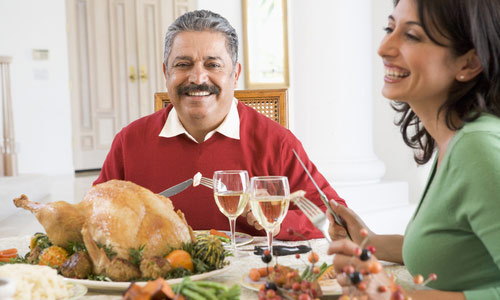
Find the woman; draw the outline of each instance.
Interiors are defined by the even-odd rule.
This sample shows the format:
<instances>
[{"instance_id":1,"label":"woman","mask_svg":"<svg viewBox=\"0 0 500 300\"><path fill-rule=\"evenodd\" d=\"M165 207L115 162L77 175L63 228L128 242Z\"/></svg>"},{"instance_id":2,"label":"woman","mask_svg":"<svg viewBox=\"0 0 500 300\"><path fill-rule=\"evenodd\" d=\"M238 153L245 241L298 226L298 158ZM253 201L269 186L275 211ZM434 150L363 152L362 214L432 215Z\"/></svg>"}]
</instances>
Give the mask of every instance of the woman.
<instances>
[{"instance_id":1,"label":"woman","mask_svg":"<svg viewBox=\"0 0 500 300\"><path fill-rule=\"evenodd\" d=\"M433 167L421 200L406 230L405 237L393 235L378 235L368 230L368 245L374 245L378 259L406 264L411 275L437 273L437 280L429 284L434 290L404 291L414 299L500 299L500 156L500 0L395 0L395 9L388 19L387 33L380 46L378 53L382 58L385 68L383 96L396 101L393 106L401 115L399 122L405 143L416 150L415 160L420 164L428 162L436 149ZM345 207L331 205L346 222L354 241L340 240L330 244L329 254L335 253L334 264L337 271L341 273L345 266L353 265L358 269L366 269L369 263L376 259L373 255L367 262L351 258L363 238L359 233L365 225L352 211ZM390 299L391 291L381 292L380 286L390 287L390 279L383 272L365 277L366 290L360 291L345 274L340 274L338 279L341 285L355 294L367 294L369 299ZM330 231L333 235L337 229L332 227Z\"/></svg>"}]
</instances>

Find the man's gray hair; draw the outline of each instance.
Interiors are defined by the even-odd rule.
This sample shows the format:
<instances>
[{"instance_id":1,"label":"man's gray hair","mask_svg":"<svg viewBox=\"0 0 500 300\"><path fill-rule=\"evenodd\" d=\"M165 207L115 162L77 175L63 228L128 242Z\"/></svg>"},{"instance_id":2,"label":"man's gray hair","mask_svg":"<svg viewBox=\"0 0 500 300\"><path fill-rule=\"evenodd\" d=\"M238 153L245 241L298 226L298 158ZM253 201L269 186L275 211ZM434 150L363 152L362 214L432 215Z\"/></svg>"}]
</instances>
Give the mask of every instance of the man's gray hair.
<instances>
[{"instance_id":1,"label":"man's gray hair","mask_svg":"<svg viewBox=\"0 0 500 300\"><path fill-rule=\"evenodd\" d=\"M166 34L165 41L164 61L166 68L168 67L167 62L171 49L173 41L177 34L181 32L192 31L196 31L200 32L202 31L221 32L226 38L226 47L232 59L233 68L235 67L238 60L238 37L236 31L225 18L218 14L207 10L198 10L194 11L188 12L179 17L170 25Z\"/></svg>"}]
</instances>

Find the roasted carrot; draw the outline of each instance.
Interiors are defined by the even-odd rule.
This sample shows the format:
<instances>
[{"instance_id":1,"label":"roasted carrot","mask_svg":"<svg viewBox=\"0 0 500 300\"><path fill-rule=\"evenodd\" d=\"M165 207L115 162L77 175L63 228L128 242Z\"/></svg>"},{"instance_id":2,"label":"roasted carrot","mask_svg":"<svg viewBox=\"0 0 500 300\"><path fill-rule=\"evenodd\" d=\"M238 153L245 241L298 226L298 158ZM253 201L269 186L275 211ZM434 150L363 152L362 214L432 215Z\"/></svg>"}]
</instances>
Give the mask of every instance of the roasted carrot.
<instances>
[{"instance_id":1,"label":"roasted carrot","mask_svg":"<svg viewBox=\"0 0 500 300\"><path fill-rule=\"evenodd\" d=\"M12 249L8 249L1 251L0 252L0 258L6 258L8 259L17 257L17 253L18 253L17 249L13 248Z\"/></svg>"},{"instance_id":2,"label":"roasted carrot","mask_svg":"<svg viewBox=\"0 0 500 300\"><path fill-rule=\"evenodd\" d=\"M5 257L0 257L0 262L10 262L11 258L14 258L12 257L7 257L9 258Z\"/></svg>"},{"instance_id":3,"label":"roasted carrot","mask_svg":"<svg viewBox=\"0 0 500 300\"><path fill-rule=\"evenodd\" d=\"M15 254L4 255L0 255L0 258L10 258L17 257L17 253L13 253Z\"/></svg>"},{"instance_id":4,"label":"roasted carrot","mask_svg":"<svg viewBox=\"0 0 500 300\"><path fill-rule=\"evenodd\" d=\"M220 232L220 231L214 229L210 229L210 235L216 235L224 237L230 239L230 237L226 234L224 232Z\"/></svg>"},{"instance_id":5,"label":"roasted carrot","mask_svg":"<svg viewBox=\"0 0 500 300\"><path fill-rule=\"evenodd\" d=\"M18 250L15 248L9 248L11 249L0 250L0 255L10 255L14 254L17 255Z\"/></svg>"}]
</instances>

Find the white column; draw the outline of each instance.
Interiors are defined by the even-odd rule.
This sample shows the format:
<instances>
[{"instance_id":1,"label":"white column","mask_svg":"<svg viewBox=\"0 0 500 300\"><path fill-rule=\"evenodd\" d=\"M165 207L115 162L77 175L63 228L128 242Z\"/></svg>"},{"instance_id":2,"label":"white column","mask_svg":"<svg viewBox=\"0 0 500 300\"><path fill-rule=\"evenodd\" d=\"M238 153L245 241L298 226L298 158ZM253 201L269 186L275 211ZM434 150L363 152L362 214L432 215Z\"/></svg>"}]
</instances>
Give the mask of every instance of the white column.
<instances>
[{"instance_id":1,"label":"white column","mask_svg":"<svg viewBox=\"0 0 500 300\"><path fill-rule=\"evenodd\" d=\"M0 55L0 128L2 129L0 135L0 150L0 200L5 204L0 212L0 220L20 211L12 203L12 199L19 196L24 193L33 201L39 201L44 197L46 197L49 193L50 180L47 176L34 174L26 174L18 175L17 161L17 157L15 149L15 141L14 136L12 103L10 85L10 65L13 57Z\"/></svg>"},{"instance_id":2,"label":"white column","mask_svg":"<svg viewBox=\"0 0 500 300\"><path fill-rule=\"evenodd\" d=\"M291 21L292 81L295 116L295 132L303 141L309 153L320 164L324 175L338 184L350 184L375 183L380 181L385 171L384 165L373 153L372 132L372 58L371 17L371 0L346 1L316 0L314 1L290 1L291 11Z\"/></svg>"},{"instance_id":3,"label":"white column","mask_svg":"<svg viewBox=\"0 0 500 300\"><path fill-rule=\"evenodd\" d=\"M413 208L408 205L408 182L382 180L385 170L384 163L378 159L373 150L373 108L372 69L374 53L372 38L372 0L315 0L313 1L289 1L290 62L291 74L290 94L292 110L292 129L303 143L306 150L319 169L348 205L356 211L373 230L380 232L389 232L402 233Z\"/></svg>"},{"instance_id":4,"label":"white column","mask_svg":"<svg viewBox=\"0 0 500 300\"><path fill-rule=\"evenodd\" d=\"M1 153L3 157L3 165L1 162L0 165L4 168L0 175L12 176L16 176L18 172L17 165L17 157L15 151L15 145L13 123L12 103L10 89L10 76L9 67L13 57L4 56L0 56L0 94L2 115L3 127L3 145Z\"/></svg>"}]
</instances>

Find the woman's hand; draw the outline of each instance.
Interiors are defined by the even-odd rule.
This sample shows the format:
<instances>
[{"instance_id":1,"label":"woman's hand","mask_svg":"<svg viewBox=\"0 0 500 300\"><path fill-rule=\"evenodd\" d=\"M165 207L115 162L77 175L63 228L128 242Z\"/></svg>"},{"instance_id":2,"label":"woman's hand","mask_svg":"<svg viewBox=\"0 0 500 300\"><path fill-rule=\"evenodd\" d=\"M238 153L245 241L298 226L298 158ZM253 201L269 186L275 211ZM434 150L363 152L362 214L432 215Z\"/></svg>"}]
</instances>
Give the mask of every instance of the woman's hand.
<instances>
[{"instance_id":1,"label":"woman's hand","mask_svg":"<svg viewBox=\"0 0 500 300\"><path fill-rule=\"evenodd\" d=\"M370 240L375 234L369 230L361 218L350 209L342 205L338 205L334 200L330 200L331 207L336 214L343 220L352 239L355 243L360 244L364 238L360 234L360 230L364 227L368 232L368 236ZM330 222L329 231L330 236L334 241L345 238L347 236L345 228L335 223L334 221L333 214L327 213L328 218Z\"/></svg>"},{"instance_id":2,"label":"woman's hand","mask_svg":"<svg viewBox=\"0 0 500 300\"><path fill-rule=\"evenodd\" d=\"M391 279L386 275L376 257L373 254L368 260L362 261L359 257L362 250L358 245L351 241L345 239L332 242L328 250L328 254L335 254L333 262L334 267L337 274L337 281L343 288L343 295L356 296L360 299L390 299L391 293ZM354 282L350 278L349 274L353 274L354 271L363 274L363 280L359 283ZM360 236L359 231L355 233ZM356 277L358 274L350 275Z\"/></svg>"}]
</instances>

